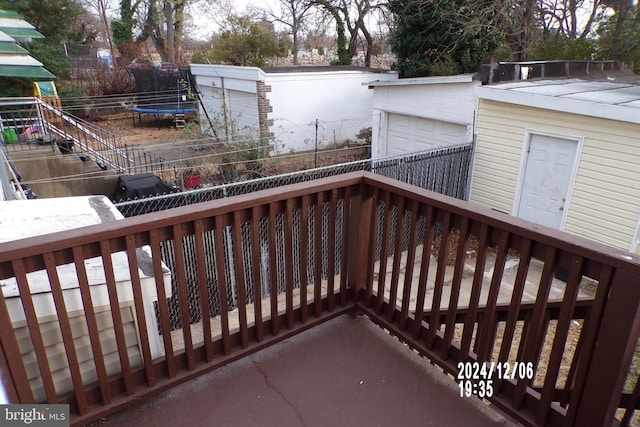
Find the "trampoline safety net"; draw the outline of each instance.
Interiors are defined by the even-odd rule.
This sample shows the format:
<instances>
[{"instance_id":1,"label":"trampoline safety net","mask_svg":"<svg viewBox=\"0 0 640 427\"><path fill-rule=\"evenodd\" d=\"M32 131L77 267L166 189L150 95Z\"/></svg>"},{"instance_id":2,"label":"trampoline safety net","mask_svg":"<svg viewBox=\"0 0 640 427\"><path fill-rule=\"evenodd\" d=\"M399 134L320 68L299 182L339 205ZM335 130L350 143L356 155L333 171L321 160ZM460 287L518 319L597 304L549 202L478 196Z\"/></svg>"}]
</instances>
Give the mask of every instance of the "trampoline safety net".
<instances>
[{"instance_id":1,"label":"trampoline safety net","mask_svg":"<svg viewBox=\"0 0 640 427\"><path fill-rule=\"evenodd\" d=\"M128 67L129 72L134 76L136 88L136 105L133 109L133 112L153 114L183 114L196 112L197 103L196 96L198 89L193 76L189 68L169 67L164 66L158 67L148 66L146 67Z\"/></svg>"}]
</instances>

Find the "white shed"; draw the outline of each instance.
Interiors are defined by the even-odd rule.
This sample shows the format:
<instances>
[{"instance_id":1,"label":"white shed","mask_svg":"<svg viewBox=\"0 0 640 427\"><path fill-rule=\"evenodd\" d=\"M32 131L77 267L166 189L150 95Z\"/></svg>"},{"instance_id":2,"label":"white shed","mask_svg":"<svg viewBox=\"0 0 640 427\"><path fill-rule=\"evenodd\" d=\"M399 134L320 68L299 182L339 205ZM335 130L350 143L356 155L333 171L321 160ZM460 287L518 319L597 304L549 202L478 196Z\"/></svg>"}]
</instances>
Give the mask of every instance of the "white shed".
<instances>
[{"instance_id":1,"label":"white shed","mask_svg":"<svg viewBox=\"0 0 640 427\"><path fill-rule=\"evenodd\" d=\"M623 249L636 250L639 237L640 192L640 82L632 77L597 80L568 79L524 81L479 87L477 91L479 99L477 126L478 137L470 195L470 201L547 226L585 237Z\"/></svg>"},{"instance_id":2,"label":"white shed","mask_svg":"<svg viewBox=\"0 0 640 427\"><path fill-rule=\"evenodd\" d=\"M450 145L456 145L472 141L477 98L473 89L481 84L472 74L464 75L405 79L373 82L368 85L373 91L372 158L380 158L428 150L432 148Z\"/></svg>"},{"instance_id":3,"label":"white shed","mask_svg":"<svg viewBox=\"0 0 640 427\"><path fill-rule=\"evenodd\" d=\"M227 134L255 138L272 138L277 152L297 151L314 149L317 141L319 147L355 138L360 130L371 126L371 113L373 94L363 83L378 80L397 80L397 73L384 70L373 70L354 67L284 67L264 68L217 65L191 64L191 70L202 93L202 100L219 137Z\"/></svg>"}]
</instances>

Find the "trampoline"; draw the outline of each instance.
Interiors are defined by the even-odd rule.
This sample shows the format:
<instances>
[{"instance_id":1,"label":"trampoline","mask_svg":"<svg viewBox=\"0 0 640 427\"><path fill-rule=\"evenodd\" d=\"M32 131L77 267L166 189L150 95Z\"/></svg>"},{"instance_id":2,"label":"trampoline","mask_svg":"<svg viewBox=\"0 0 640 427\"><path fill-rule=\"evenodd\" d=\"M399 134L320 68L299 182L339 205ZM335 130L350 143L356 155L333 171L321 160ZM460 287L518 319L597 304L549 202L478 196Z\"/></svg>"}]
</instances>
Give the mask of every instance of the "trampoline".
<instances>
[{"instance_id":1,"label":"trampoline","mask_svg":"<svg viewBox=\"0 0 640 427\"><path fill-rule=\"evenodd\" d=\"M142 106L134 106L131 111L138 114L139 123L142 123L141 115L145 114L154 115L157 119L162 115L171 115L175 116L198 112L196 107L195 109L195 103L191 103L187 105L189 103L173 104L149 104Z\"/></svg>"},{"instance_id":2,"label":"trampoline","mask_svg":"<svg viewBox=\"0 0 640 427\"><path fill-rule=\"evenodd\" d=\"M134 76L136 87L136 105L132 107L133 120L135 126L135 114L138 114L139 123L142 124L142 114L154 115L157 119L162 115L172 115L176 124L184 124L184 115L197 112L197 99L198 89L189 68L169 67L156 67L148 65L140 66L133 64L128 69Z\"/></svg>"}]
</instances>

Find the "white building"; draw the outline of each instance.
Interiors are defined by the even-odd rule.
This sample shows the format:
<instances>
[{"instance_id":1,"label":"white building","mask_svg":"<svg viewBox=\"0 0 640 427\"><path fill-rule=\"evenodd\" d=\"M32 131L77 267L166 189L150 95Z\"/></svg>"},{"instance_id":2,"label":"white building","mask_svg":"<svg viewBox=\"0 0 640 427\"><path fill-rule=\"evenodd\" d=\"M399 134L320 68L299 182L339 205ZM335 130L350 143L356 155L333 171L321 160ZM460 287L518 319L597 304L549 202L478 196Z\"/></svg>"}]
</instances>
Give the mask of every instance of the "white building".
<instances>
[{"instance_id":1,"label":"white building","mask_svg":"<svg viewBox=\"0 0 640 427\"><path fill-rule=\"evenodd\" d=\"M470 195L470 201L547 226L627 250L637 250L640 237L640 117L640 82L635 75L624 78L614 77L607 79L542 79L483 86L478 88L479 104L477 124L478 137Z\"/></svg>"},{"instance_id":2,"label":"white building","mask_svg":"<svg viewBox=\"0 0 640 427\"><path fill-rule=\"evenodd\" d=\"M373 82L368 85L373 91L372 157L381 158L423 151L438 147L467 143L473 140L474 124L477 102L475 88L482 83L469 74L452 76L417 78Z\"/></svg>"},{"instance_id":3,"label":"white building","mask_svg":"<svg viewBox=\"0 0 640 427\"><path fill-rule=\"evenodd\" d=\"M218 137L225 142L227 134L240 139L249 138L265 138L274 143L276 152L302 151L321 147L355 139L361 129L371 127L371 114L373 94L363 82L397 80L397 72L379 71L353 67L288 67L264 68L217 65L192 64L191 69L201 91L202 100ZM206 118L202 116L202 122L206 124Z\"/></svg>"}]
</instances>

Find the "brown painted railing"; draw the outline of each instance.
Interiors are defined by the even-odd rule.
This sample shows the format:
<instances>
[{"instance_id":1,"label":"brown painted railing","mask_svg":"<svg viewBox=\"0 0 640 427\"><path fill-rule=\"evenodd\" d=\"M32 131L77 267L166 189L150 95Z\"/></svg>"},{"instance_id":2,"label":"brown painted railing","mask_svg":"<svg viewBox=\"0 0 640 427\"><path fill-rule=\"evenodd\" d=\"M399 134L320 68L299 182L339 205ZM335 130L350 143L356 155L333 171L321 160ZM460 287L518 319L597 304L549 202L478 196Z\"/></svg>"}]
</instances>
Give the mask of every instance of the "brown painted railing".
<instances>
[{"instance_id":1,"label":"brown painted railing","mask_svg":"<svg viewBox=\"0 0 640 427\"><path fill-rule=\"evenodd\" d=\"M494 373L492 402L518 420L531 425L602 425L634 413L617 408L638 406L637 373L627 380L639 333L640 261L632 255L448 198L367 173L354 173L303 184L215 201L46 236L0 244L0 280L5 294L0 300L0 324L13 326L0 328L0 375L11 402L70 403L73 424L79 425L114 412L145 397L233 361L344 313L363 313L457 378L459 362L531 362L534 372L521 378L499 380ZM172 284L161 255L171 251L177 282ZM196 258L197 271L187 269L186 258ZM36 282L44 277L47 287L34 294ZM553 278L566 271L566 283Z\"/></svg>"}]
</instances>

